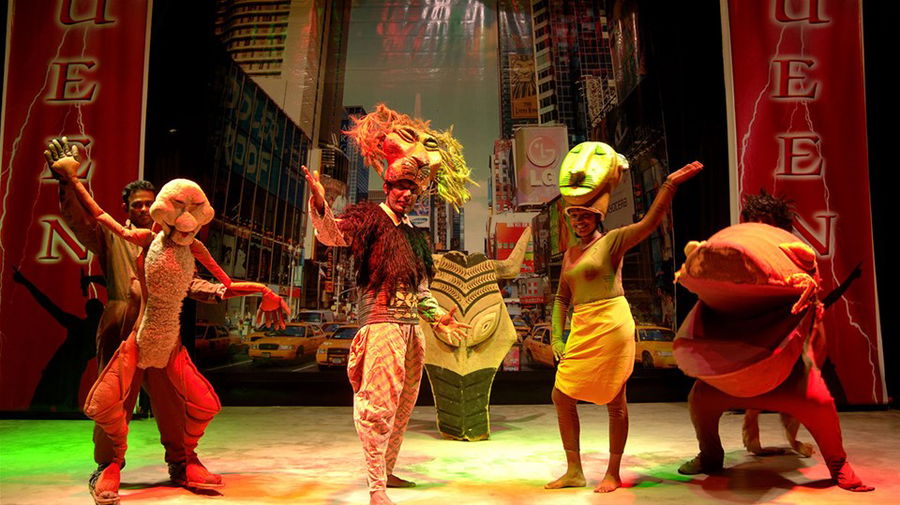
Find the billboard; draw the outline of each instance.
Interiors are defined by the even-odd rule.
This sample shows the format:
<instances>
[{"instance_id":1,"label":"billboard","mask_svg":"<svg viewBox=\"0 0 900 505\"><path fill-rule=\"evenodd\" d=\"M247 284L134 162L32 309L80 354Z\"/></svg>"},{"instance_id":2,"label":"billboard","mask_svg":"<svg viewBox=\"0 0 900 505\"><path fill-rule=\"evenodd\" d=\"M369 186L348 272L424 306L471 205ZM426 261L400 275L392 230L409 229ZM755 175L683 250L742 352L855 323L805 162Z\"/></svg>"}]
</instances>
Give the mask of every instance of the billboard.
<instances>
[{"instance_id":1,"label":"billboard","mask_svg":"<svg viewBox=\"0 0 900 505\"><path fill-rule=\"evenodd\" d=\"M499 139L494 142L493 155L491 159L492 165L491 203L494 213L501 213L513 211L515 208L514 195L513 158L513 141L509 139Z\"/></svg>"},{"instance_id":2,"label":"billboard","mask_svg":"<svg viewBox=\"0 0 900 505\"><path fill-rule=\"evenodd\" d=\"M605 218L603 222L605 228L611 230L634 223L635 211L635 203L632 179L632 170L625 170L619 185L615 188L610 196L609 204Z\"/></svg>"},{"instance_id":3,"label":"billboard","mask_svg":"<svg viewBox=\"0 0 900 505\"><path fill-rule=\"evenodd\" d=\"M508 54L509 66L511 119L538 119L537 93L535 79L534 58L529 54Z\"/></svg>"},{"instance_id":4,"label":"billboard","mask_svg":"<svg viewBox=\"0 0 900 505\"><path fill-rule=\"evenodd\" d=\"M516 197L518 206L540 205L559 195L558 184L558 174L561 163L568 151L567 130L566 126L530 126L519 128L515 133Z\"/></svg>"}]
</instances>

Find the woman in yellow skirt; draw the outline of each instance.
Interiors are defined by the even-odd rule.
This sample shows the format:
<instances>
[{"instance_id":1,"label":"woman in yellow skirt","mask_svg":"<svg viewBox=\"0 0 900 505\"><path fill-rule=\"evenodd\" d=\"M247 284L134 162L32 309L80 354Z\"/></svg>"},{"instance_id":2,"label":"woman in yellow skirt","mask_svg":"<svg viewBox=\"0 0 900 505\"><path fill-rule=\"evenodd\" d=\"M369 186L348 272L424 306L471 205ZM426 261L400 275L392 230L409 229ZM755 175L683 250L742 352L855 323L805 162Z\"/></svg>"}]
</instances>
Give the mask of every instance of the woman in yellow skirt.
<instances>
[{"instance_id":1,"label":"woman in yellow skirt","mask_svg":"<svg viewBox=\"0 0 900 505\"><path fill-rule=\"evenodd\" d=\"M609 459L606 473L594 492L610 492L621 486L620 464L628 433L628 419L625 384L633 369L635 352L634 336L635 324L623 291L621 279L622 258L627 250L642 241L660 224L670 205L678 184L696 175L703 167L700 163L694 162L669 175L642 221L602 234L598 229L608 205L609 195L628 163L607 145L599 143L586 143L573 149L564 161L560 181L561 194L571 205L565 210L578 241L566 251L552 315L552 344L554 356L559 362L552 398L557 410L560 433L567 460L567 472L546 485L547 489L586 486L580 455L580 429L577 407L578 400L607 405L609 417ZM570 335L566 343L561 340L569 305L574 304ZM591 176L590 172L597 169L597 159L605 158L610 177ZM572 193L585 192L590 189L589 201L571 197ZM585 154L583 145L593 152Z\"/></svg>"}]
</instances>

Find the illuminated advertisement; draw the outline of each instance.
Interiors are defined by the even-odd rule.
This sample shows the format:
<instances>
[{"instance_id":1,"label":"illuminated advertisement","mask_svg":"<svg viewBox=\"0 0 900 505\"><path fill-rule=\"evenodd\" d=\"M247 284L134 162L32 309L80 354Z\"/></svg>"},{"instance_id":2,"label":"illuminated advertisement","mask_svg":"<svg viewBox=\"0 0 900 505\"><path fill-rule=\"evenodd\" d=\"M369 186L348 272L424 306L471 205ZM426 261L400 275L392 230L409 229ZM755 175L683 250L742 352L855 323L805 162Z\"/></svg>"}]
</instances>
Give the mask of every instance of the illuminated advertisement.
<instances>
[{"instance_id":1,"label":"illuminated advertisement","mask_svg":"<svg viewBox=\"0 0 900 505\"><path fill-rule=\"evenodd\" d=\"M548 201L559 194L557 183L560 164L568 151L567 130L565 126L531 126L518 129L515 134L516 195L518 206L538 205Z\"/></svg>"}]
</instances>

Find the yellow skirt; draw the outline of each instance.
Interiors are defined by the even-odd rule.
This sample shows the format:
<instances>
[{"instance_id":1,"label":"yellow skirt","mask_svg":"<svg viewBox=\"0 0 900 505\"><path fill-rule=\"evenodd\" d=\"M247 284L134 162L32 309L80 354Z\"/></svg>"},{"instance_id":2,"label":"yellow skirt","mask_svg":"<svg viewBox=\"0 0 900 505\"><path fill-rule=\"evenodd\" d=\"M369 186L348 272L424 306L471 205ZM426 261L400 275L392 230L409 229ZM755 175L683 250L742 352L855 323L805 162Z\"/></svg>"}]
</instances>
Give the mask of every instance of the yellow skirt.
<instances>
[{"instance_id":1,"label":"yellow skirt","mask_svg":"<svg viewBox=\"0 0 900 505\"><path fill-rule=\"evenodd\" d=\"M634 339L635 325L628 303L622 296L575 306L564 358L560 362L556 374L555 387L570 397L602 405L610 402L620 390L633 371L635 355L635 344Z\"/></svg>"}]
</instances>

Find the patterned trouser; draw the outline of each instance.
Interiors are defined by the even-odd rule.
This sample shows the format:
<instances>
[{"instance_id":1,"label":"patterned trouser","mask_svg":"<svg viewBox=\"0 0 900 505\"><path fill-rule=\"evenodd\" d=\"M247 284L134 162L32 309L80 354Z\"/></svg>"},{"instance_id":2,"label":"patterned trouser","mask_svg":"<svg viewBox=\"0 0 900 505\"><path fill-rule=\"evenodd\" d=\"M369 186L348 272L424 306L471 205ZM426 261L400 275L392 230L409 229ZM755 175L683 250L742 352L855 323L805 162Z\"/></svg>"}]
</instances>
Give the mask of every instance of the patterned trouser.
<instances>
[{"instance_id":1,"label":"patterned trouser","mask_svg":"<svg viewBox=\"0 0 900 505\"><path fill-rule=\"evenodd\" d=\"M363 449L366 460L370 493L386 489L386 478L393 470L405 430L417 398L424 364L424 337L416 324L376 323L363 326L352 342L348 365L348 375L354 391L354 421Z\"/></svg>"}]
</instances>

